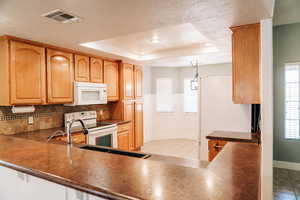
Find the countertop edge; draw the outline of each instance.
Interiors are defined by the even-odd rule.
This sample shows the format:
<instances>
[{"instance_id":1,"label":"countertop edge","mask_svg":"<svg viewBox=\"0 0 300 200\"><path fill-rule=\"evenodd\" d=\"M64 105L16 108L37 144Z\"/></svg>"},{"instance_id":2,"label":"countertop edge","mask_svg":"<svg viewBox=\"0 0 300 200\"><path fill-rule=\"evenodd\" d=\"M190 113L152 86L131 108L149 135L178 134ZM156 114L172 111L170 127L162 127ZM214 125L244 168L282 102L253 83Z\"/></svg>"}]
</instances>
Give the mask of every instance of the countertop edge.
<instances>
[{"instance_id":1,"label":"countertop edge","mask_svg":"<svg viewBox=\"0 0 300 200\"><path fill-rule=\"evenodd\" d=\"M208 167L207 169L224 180L230 179L226 173L224 174L224 170L229 171L225 168L233 168L238 171L238 175L242 171L244 171L240 169L239 163L244 163L243 158L245 153L251 156L245 161L252 162L256 170L255 175L260 175L260 169L258 165L260 157L260 146L256 144L247 144L230 142L225 145L224 149ZM41 171L38 169L25 168L22 164L16 164L2 160L0 160L0 165L9 168L43 179L84 192L93 195L108 199L120 199L135 200L140 198L133 197L135 195L126 195L116 192L114 192L108 188L98 187L100 186L94 186L89 184L81 183L75 180L69 179L59 176L54 173L49 173ZM259 183L259 179L254 179L251 177L241 182L246 183ZM246 190L248 195L251 194L255 196L256 194L251 192L254 188ZM233 156L236 159L232 160Z\"/></svg>"},{"instance_id":2,"label":"countertop edge","mask_svg":"<svg viewBox=\"0 0 300 200\"><path fill-rule=\"evenodd\" d=\"M61 185L71 188L93 195L111 200L138 200L140 199L136 198L117 193L107 191L107 190L100 188L90 189L86 186L82 184L76 182L76 183L55 175L54 174L50 174L38 171L39 170L32 170L28 168L24 168L24 167L0 160L0 166L6 167L10 169L12 169L39 178ZM91 187L90 184L89 187Z\"/></svg>"},{"instance_id":3,"label":"countertop edge","mask_svg":"<svg viewBox=\"0 0 300 200\"><path fill-rule=\"evenodd\" d=\"M219 140L231 142L239 142L252 143L256 143L259 141L252 139L246 139L234 138L222 137L210 136L206 136L206 139L215 140Z\"/></svg>"}]
</instances>

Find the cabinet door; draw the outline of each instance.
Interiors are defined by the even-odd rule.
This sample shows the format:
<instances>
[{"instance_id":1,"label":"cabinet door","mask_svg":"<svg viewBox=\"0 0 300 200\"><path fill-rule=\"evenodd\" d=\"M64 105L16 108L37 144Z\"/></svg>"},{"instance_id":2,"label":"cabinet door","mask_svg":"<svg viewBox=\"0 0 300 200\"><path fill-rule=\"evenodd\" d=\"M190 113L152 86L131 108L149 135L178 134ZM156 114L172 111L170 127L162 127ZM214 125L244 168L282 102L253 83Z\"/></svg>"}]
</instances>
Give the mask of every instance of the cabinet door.
<instances>
[{"instance_id":1,"label":"cabinet door","mask_svg":"<svg viewBox=\"0 0 300 200\"><path fill-rule=\"evenodd\" d=\"M124 150L128 150L130 149L129 144L129 130L125 130L127 131L118 132L118 149Z\"/></svg>"},{"instance_id":2,"label":"cabinet door","mask_svg":"<svg viewBox=\"0 0 300 200\"><path fill-rule=\"evenodd\" d=\"M248 25L232 28L233 33L232 37L232 41L233 71L233 102L237 104L260 104L260 84L259 77L260 79L259 66L260 44L260 24L254 24L252 25Z\"/></svg>"},{"instance_id":3,"label":"cabinet door","mask_svg":"<svg viewBox=\"0 0 300 200\"><path fill-rule=\"evenodd\" d=\"M143 72L141 67L135 66L134 69L134 82L135 86L134 84L135 92L135 98L142 98L143 96Z\"/></svg>"},{"instance_id":4,"label":"cabinet door","mask_svg":"<svg viewBox=\"0 0 300 200\"><path fill-rule=\"evenodd\" d=\"M135 104L134 123L135 127L134 129L135 145L135 149L137 149L143 146L144 142L143 123L143 107L144 103L142 102L136 101Z\"/></svg>"},{"instance_id":5,"label":"cabinet door","mask_svg":"<svg viewBox=\"0 0 300 200\"><path fill-rule=\"evenodd\" d=\"M123 82L121 87L122 87L123 92L124 96L123 94L124 99L133 99L134 97L134 69L133 65L129 64L123 64L122 72L122 76Z\"/></svg>"},{"instance_id":6,"label":"cabinet door","mask_svg":"<svg viewBox=\"0 0 300 200\"><path fill-rule=\"evenodd\" d=\"M117 101L119 98L119 78L118 63L114 62L106 61L104 61L104 83L108 84L107 85L107 91L108 101Z\"/></svg>"},{"instance_id":7,"label":"cabinet door","mask_svg":"<svg viewBox=\"0 0 300 200\"><path fill-rule=\"evenodd\" d=\"M39 178L28 175L24 173L0 166L0 175L1 179L0 184L0 200L31 200L36 199L51 200L55 199L56 200L65 200L65 195L66 189L64 186ZM51 190L51 195L44 195L50 192Z\"/></svg>"},{"instance_id":8,"label":"cabinet door","mask_svg":"<svg viewBox=\"0 0 300 200\"><path fill-rule=\"evenodd\" d=\"M103 60L96 58L91 58L90 73L90 81L96 83L103 83Z\"/></svg>"},{"instance_id":9,"label":"cabinet door","mask_svg":"<svg viewBox=\"0 0 300 200\"><path fill-rule=\"evenodd\" d=\"M66 53L49 49L47 49L47 67L48 99L48 103L73 103L73 84L74 78L73 73L74 75L73 68L73 55L70 53Z\"/></svg>"},{"instance_id":10,"label":"cabinet door","mask_svg":"<svg viewBox=\"0 0 300 200\"><path fill-rule=\"evenodd\" d=\"M130 120L131 122L129 133L129 149L132 150L134 149L134 123L135 125L134 118L134 101L124 101L123 105L124 107L124 115L123 119L126 120Z\"/></svg>"},{"instance_id":11,"label":"cabinet door","mask_svg":"<svg viewBox=\"0 0 300 200\"><path fill-rule=\"evenodd\" d=\"M43 48L19 42L11 41L11 46L10 50L11 54L10 64L11 92L11 105L26 104L41 104L45 103L46 93L46 78L45 53L45 49Z\"/></svg>"},{"instance_id":12,"label":"cabinet door","mask_svg":"<svg viewBox=\"0 0 300 200\"><path fill-rule=\"evenodd\" d=\"M209 155L209 161L212 161L223 148L227 142L226 141L214 140L209 140L208 143L209 153L208 157Z\"/></svg>"},{"instance_id":13,"label":"cabinet door","mask_svg":"<svg viewBox=\"0 0 300 200\"><path fill-rule=\"evenodd\" d=\"M89 82L90 73L89 70L90 66L89 57L85 56L77 55L75 55L75 81L82 82Z\"/></svg>"}]
</instances>

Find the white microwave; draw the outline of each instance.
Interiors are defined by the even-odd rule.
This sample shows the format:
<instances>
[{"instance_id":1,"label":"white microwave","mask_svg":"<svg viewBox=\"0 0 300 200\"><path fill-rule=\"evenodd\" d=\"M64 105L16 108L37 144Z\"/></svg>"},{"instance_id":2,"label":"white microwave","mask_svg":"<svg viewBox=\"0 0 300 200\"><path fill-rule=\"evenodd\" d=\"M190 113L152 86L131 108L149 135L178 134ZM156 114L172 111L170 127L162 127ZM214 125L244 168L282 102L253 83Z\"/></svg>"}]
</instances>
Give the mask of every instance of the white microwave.
<instances>
[{"instance_id":1,"label":"white microwave","mask_svg":"<svg viewBox=\"0 0 300 200\"><path fill-rule=\"evenodd\" d=\"M75 82L74 85L74 100L73 104L67 104L67 106L86 105L103 104L107 104L107 85L105 84L92 83L84 82Z\"/></svg>"}]
</instances>

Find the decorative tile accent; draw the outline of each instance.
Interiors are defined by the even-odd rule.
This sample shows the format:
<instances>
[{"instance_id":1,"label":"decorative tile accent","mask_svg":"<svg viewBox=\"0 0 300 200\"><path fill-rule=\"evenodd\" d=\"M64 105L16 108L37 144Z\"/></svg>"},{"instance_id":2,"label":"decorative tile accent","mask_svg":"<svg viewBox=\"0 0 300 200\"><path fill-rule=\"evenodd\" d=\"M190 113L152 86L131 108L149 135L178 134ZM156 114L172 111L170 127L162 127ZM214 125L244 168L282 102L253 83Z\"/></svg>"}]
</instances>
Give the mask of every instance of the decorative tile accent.
<instances>
[{"instance_id":1,"label":"decorative tile accent","mask_svg":"<svg viewBox=\"0 0 300 200\"><path fill-rule=\"evenodd\" d=\"M110 109L109 105L101 105L81 106L69 107L61 105L47 105L45 106L36 106L36 111L33 113L15 114L11 112L11 107L0 106L0 134L13 134L43 129L54 128L63 126L64 118L64 113L84 111L96 110L99 117L101 111L103 112L102 119L110 119ZM34 116L34 124L30 125L26 122L29 116Z\"/></svg>"}]
</instances>

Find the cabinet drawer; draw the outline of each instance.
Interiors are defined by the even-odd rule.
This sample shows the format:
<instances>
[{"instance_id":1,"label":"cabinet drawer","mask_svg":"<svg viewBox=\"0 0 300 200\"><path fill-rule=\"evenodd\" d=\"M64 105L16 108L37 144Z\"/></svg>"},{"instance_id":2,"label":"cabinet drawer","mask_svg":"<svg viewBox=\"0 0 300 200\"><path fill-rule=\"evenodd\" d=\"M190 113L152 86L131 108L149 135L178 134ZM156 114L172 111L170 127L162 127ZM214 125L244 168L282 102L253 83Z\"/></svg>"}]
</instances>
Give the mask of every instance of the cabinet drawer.
<instances>
[{"instance_id":1,"label":"cabinet drawer","mask_svg":"<svg viewBox=\"0 0 300 200\"><path fill-rule=\"evenodd\" d=\"M208 143L208 147L209 153L208 151L209 155L208 155L209 157L209 161L212 161L223 148L227 142L226 141L216 140L209 140Z\"/></svg>"},{"instance_id":2,"label":"cabinet drawer","mask_svg":"<svg viewBox=\"0 0 300 200\"><path fill-rule=\"evenodd\" d=\"M118 125L118 132L126 131L130 130L130 127L131 123L128 123L124 124Z\"/></svg>"}]
</instances>

